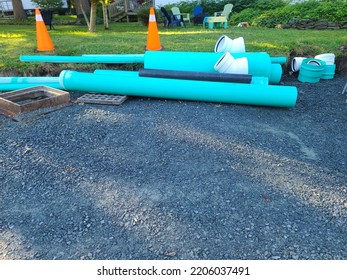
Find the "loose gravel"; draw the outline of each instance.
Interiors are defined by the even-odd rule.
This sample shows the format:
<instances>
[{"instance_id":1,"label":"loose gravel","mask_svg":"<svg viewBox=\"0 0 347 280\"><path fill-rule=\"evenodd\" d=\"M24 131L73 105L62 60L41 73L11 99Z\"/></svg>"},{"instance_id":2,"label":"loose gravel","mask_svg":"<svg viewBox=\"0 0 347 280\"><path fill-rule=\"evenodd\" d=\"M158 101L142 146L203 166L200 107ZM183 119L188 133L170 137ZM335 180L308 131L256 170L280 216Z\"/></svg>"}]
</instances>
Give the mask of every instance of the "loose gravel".
<instances>
[{"instance_id":1,"label":"loose gravel","mask_svg":"<svg viewBox=\"0 0 347 280\"><path fill-rule=\"evenodd\" d=\"M347 259L347 96L340 94L347 80L345 75L313 84L300 83L294 76L283 76L283 84L298 86L299 96L296 106L291 109L131 97L120 106L77 104L50 113L37 116L29 115L17 122L0 115L0 259L271 259ZM81 93L71 93L72 99L76 99Z\"/></svg>"}]
</instances>

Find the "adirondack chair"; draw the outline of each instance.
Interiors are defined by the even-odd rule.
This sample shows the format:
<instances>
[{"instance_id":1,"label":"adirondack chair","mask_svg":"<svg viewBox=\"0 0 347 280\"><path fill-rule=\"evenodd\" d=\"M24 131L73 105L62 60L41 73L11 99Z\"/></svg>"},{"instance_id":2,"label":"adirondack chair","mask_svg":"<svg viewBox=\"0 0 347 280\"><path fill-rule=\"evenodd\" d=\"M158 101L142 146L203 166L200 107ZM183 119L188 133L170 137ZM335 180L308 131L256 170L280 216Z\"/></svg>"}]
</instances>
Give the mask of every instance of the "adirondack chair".
<instances>
[{"instance_id":1,"label":"adirondack chair","mask_svg":"<svg viewBox=\"0 0 347 280\"><path fill-rule=\"evenodd\" d=\"M226 4L224 7L223 11L219 12L215 12L214 15L215 16L224 16L228 21L229 17L230 13L231 13L233 8L233 4Z\"/></svg>"},{"instance_id":2,"label":"adirondack chair","mask_svg":"<svg viewBox=\"0 0 347 280\"><path fill-rule=\"evenodd\" d=\"M176 24L177 26L181 26L181 20L176 17L168 12L164 7L161 7L160 10L162 15L164 19L164 26L168 28L171 27L172 27Z\"/></svg>"},{"instance_id":3,"label":"adirondack chair","mask_svg":"<svg viewBox=\"0 0 347 280\"><path fill-rule=\"evenodd\" d=\"M185 27L185 22L189 22L190 24L190 17L189 13L181 13L179 8L177 7L172 7L171 9L172 13L176 18L182 22Z\"/></svg>"}]
</instances>

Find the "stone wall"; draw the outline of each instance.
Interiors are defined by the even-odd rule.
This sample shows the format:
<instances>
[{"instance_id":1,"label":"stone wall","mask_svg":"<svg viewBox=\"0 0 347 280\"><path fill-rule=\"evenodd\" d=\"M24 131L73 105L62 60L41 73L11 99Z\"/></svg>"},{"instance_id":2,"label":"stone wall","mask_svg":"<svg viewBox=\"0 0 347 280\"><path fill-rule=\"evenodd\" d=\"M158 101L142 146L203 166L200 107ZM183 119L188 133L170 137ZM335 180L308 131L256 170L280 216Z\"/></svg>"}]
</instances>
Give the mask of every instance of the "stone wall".
<instances>
[{"instance_id":1,"label":"stone wall","mask_svg":"<svg viewBox=\"0 0 347 280\"><path fill-rule=\"evenodd\" d=\"M331 22L327 20L322 20L316 21L309 19L292 19L286 24L281 24L276 27L281 28L288 28L303 29L301 30L308 29L315 29L319 30L332 29L330 30L339 29L347 29L347 21L335 22Z\"/></svg>"}]
</instances>

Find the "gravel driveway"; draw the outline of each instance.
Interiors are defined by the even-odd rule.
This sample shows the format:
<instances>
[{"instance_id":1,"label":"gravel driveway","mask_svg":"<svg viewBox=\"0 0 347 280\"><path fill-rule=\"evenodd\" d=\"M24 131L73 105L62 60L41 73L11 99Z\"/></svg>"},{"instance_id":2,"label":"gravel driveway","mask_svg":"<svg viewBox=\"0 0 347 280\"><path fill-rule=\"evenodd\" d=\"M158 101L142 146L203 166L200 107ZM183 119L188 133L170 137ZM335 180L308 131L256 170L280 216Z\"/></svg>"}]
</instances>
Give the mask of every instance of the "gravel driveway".
<instances>
[{"instance_id":1,"label":"gravel driveway","mask_svg":"<svg viewBox=\"0 0 347 280\"><path fill-rule=\"evenodd\" d=\"M283 76L283 84L298 86L299 98L295 107L290 109L141 98L130 98L120 106L78 104L38 117L28 117L18 123L0 114L0 259L347 259L347 112L346 95L340 94L347 80L346 76L340 76L314 84L302 84L293 76ZM74 93L70 95L74 100L79 94Z\"/></svg>"}]
</instances>

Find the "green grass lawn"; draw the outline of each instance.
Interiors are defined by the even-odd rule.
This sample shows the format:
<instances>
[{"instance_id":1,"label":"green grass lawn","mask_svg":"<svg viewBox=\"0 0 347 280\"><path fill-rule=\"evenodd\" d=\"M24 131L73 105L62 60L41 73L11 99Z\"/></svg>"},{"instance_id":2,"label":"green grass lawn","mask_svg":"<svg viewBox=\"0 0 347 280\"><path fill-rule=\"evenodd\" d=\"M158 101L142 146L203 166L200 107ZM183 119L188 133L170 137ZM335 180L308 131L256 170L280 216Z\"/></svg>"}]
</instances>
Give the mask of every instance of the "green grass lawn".
<instances>
[{"instance_id":1,"label":"green grass lawn","mask_svg":"<svg viewBox=\"0 0 347 280\"><path fill-rule=\"evenodd\" d=\"M205 30L200 26L188 25L186 29L176 27L169 29L164 28L162 24L158 23L159 35L161 43L167 51L213 51L215 43L221 35L226 35L233 39L240 36L244 37L247 52L267 52L272 56L284 56L289 57L294 52L298 55L312 56L323 53L332 52L337 56L345 56L340 49L347 41L347 30L298 30L290 29L246 28L239 28L230 26L226 29ZM49 33L56 50L52 52L39 53L46 55L74 55L107 53L120 54L144 53L147 39L147 27L137 22L132 23L110 23L110 30L104 30L102 25L97 25L97 33L89 33L86 26L68 25L55 25L55 30L50 30ZM35 54L36 42L36 35L35 22L30 25L0 25L0 73L10 69L16 69L21 73L28 73L37 66L37 64L20 62L18 56Z\"/></svg>"}]
</instances>

